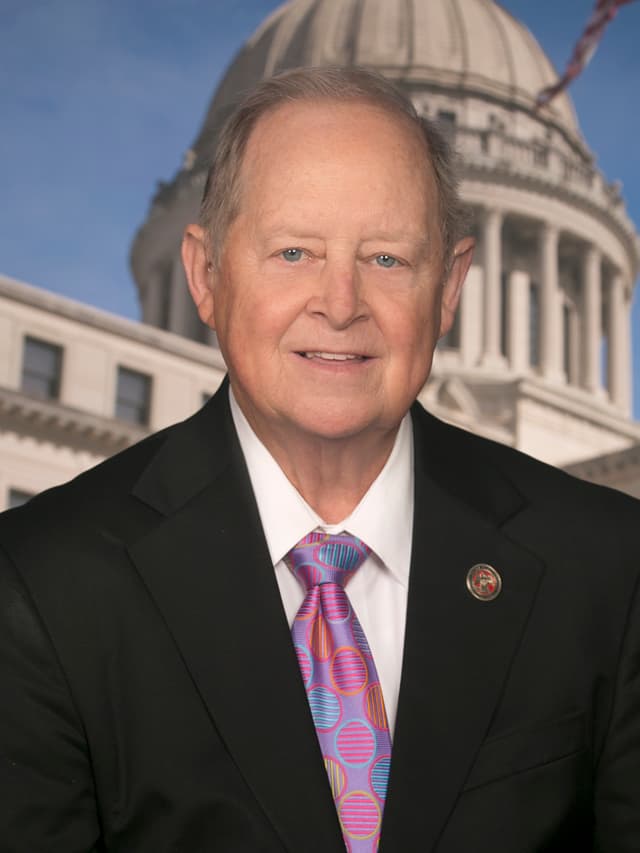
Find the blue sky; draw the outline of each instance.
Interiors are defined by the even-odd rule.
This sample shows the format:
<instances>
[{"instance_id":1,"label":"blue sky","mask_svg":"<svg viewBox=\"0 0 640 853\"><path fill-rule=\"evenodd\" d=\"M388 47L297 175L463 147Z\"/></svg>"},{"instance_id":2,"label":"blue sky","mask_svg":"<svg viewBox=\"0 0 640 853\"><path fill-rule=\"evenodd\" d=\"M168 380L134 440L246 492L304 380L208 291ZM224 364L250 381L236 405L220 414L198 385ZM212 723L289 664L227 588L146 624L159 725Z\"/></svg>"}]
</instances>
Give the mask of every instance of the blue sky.
<instances>
[{"instance_id":1,"label":"blue sky","mask_svg":"<svg viewBox=\"0 0 640 853\"><path fill-rule=\"evenodd\" d=\"M128 266L128 251L133 234L145 216L157 181L171 179L195 136L218 81L241 44L279 2L273 0L1 0L0 13L0 272L129 317L139 318L137 299ZM583 133L608 179L621 179L629 214L640 225L640 109L637 91L640 83L640 1L623 8L608 30L590 66L571 89ZM563 67L594 0L503 0L502 5L527 24L557 67ZM634 303L635 413L640 418L640 297Z\"/></svg>"}]
</instances>

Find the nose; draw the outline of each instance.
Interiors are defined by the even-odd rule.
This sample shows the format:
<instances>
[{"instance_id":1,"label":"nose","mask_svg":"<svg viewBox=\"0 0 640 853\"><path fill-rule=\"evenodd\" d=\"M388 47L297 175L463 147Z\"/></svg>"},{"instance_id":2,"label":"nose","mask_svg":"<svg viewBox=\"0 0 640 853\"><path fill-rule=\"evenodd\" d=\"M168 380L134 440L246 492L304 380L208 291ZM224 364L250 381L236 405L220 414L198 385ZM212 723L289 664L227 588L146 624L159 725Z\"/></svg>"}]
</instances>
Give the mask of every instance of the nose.
<instances>
[{"instance_id":1,"label":"nose","mask_svg":"<svg viewBox=\"0 0 640 853\"><path fill-rule=\"evenodd\" d=\"M362 284L356 262L334 261L327 259L318 282L318 291L308 306L310 311L315 314L324 316L332 328L339 329L345 329L366 313L366 308L362 300Z\"/></svg>"}]
</instances>

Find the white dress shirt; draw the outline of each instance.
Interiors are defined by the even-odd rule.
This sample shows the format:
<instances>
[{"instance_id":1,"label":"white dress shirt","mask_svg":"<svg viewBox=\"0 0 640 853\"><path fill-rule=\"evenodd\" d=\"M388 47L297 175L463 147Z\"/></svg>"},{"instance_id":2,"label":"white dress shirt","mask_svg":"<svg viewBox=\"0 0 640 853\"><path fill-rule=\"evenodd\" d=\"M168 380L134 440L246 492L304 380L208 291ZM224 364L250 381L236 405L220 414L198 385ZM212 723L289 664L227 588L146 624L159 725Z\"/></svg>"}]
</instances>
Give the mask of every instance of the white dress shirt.
<instances>
[{"instance_id":1,"label":"white dress shirt","mask_svg":"<svg viewBox=\"0 0 640 853\"><path fill-rule=\"evenodd\" d=\"M409 414L402 420L391 454L382 470L351 514L338 524L325 524L289 481L273 457L255 434L241 410L230 388L230 404L234 423L248 469L262 524L287 618L291 625L304 598L303 588L282 559L300 539L317 528L330 533L348 532L364 541L372 552L348 583L347 593L369 642L382 687L391 736L394 730L401 673L412 540L414 500L413 436Z\"/></svg>"}]
</instances>

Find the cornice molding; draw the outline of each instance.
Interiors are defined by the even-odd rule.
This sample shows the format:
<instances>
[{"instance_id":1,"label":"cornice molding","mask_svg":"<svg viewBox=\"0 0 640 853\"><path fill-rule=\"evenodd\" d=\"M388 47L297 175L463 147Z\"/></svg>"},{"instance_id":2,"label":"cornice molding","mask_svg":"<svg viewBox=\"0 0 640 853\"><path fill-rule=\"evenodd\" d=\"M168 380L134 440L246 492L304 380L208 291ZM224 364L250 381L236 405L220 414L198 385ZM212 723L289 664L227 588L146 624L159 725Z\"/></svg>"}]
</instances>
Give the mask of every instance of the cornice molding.
<instances>
[{"instance_id":1,"label":"cornice molding","mask_svg":"<svg viewBox=\"0 0 640 853\"><path fill-rule=\"evenodd\" d=\"M640 241L633 222L628 215L618 185L609 183L595 166L569 157L564 153L533 141L517 140L496 132L489 132L461 126L456 133L456 141L459 146L461 177L521 189L562 200L594 217L618 236L625 246L632 260L636 275L640 262ZM545 151L554 162L556 167L536 164L534 158L539 151ZM493 146L487 142L488 151L482 151L482 137L495 141ZM517 150L518 157L512 155Z\"/></svg>"},{"instance_id":2,"label":"cornice molding","mask_svg":"<svg viewBox=\"0 0 640 853\"><path fill-rule=\"evenodd\" d=\"M580 478L592 481L605 481L613 477L627 479L635 474L640 478L640 443L622 450L613 452L568 465L563 467L566 472Z\"/></svg>"},{"instance_id":3,"label":"cornice molding","mask_svg":"<svg viewBox=\"0 0 640 853\"><path fill-rule=\"evenodd\" d=\"M14 432L22 436L27 435L39 441L62 445L78 451L87 451L97 455L108 456L136 442L148 435L150 430L143 427L89 413L52 401L36 399L18 391L0 387L0 432Z\"/></svg>"},{"instance_id":4,"label":"cornice molding","mask_svg":"<svg viewBox=\"0 0 640 853\"><path fill-rule=\"evenodd\" d=\"M210 345L197 342L182 336L140 322L127 319L0 274L0 297L46 312L101 331L151 347L155 350L164 352L213 368L227 372L221 353Z\"/></svg>"}]
</instances>

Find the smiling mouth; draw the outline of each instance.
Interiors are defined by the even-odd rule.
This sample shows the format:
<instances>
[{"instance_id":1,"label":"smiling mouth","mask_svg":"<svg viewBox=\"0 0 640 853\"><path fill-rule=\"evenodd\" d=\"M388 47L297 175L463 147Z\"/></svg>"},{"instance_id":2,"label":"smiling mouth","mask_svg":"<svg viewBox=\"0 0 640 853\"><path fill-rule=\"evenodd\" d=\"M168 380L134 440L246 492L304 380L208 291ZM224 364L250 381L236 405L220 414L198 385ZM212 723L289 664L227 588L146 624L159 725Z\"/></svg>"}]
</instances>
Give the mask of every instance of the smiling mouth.
<instances>
[{"instance_id":1,"label":"smiling mouth","mask_svg":"<svg viewBox=\"0 0 640 853\"><path fill-rule=\"evenodd\" d=\"M359 354L326 352L318 351L299 351L297 354L305 358L326 361L338 362L359 361L364 361L369 359L369 356Z\"/></svg>"}]
</instances>

